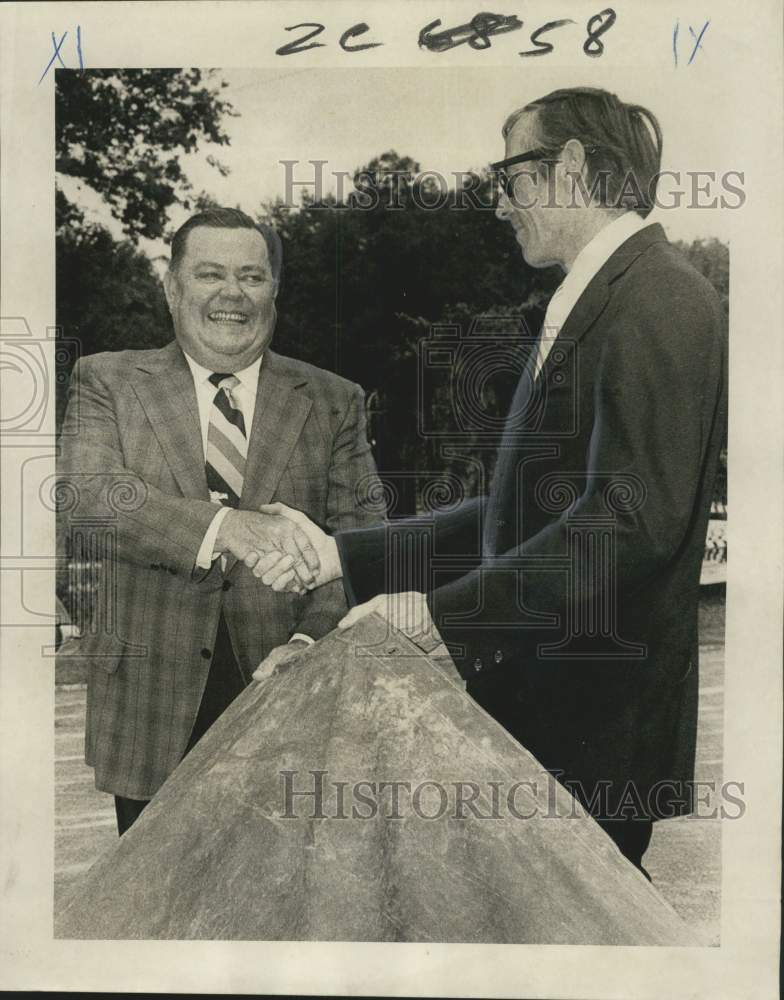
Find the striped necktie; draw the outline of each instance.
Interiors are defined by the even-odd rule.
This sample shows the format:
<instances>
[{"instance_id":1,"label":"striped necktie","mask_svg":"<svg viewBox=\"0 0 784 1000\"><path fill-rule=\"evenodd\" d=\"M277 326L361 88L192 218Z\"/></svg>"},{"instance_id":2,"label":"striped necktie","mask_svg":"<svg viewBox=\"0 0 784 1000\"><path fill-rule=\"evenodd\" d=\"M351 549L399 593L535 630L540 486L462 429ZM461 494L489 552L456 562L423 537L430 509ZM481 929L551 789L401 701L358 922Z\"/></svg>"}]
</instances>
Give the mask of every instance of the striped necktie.
<instances>
[{"instance_id":1,"label":"striped necktie","mask_svg":"<svg viewBox=\"0 0 784 1000\"><path fill-rule=\"evenodd\" d=\"M211 500L225 506L238 507L242 491L247 453L247 439L243 414L231 392L239 385L239 380L234 374L214 373L208 379L217 389L210 415L206 455L206 474Z\"/></svg>"}]
</instances>

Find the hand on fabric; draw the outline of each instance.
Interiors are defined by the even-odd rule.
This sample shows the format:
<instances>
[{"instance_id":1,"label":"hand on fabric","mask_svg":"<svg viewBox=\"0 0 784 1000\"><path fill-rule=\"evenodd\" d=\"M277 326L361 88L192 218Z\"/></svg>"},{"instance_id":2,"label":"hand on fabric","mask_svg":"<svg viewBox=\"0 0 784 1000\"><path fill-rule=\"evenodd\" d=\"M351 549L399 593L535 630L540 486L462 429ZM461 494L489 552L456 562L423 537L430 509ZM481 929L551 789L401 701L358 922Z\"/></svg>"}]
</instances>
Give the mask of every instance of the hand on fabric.
<instances>
[{"instance_id":1,"label":"hand on fabric","mask_svg":"<svg viewBox=\"0 0 784 1000\"><path fill-rule=\"evenodd\" d=\"M392 627L402 632L423 649L428 652L440 645L442 641L430 614L425 594L417 592L405 592L392 594L380 594L370 600L351 609L338 624L338 629L347 629L371 613L376 613L390 623Z\"/></svg>"},{"instance_id":2,"label":"hand on fabric","mask_svg":"<svg viewBox=\"0 0 784 1000\"><path fill-rule=\"evenodd\" d=\"M289 642L274 648L257 667L252 676L253 680L260 681L270 677L279 665L289 662L297 658L311 644L301 639L293 639Z\"/></svg>"}]
</instances>

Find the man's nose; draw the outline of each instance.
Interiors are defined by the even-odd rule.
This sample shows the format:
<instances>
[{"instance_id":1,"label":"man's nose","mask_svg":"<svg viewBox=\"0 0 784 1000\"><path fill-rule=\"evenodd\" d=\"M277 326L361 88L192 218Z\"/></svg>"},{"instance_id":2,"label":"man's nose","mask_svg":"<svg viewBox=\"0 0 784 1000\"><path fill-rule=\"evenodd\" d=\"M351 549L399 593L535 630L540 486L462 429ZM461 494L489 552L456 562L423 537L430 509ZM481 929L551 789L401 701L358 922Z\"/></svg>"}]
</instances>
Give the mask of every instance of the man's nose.
<instances>
[{"instance_id":1,"label":"man's nose","mask_svg":"<svg viewBox=\"0 0 784 1000\"><path fill-rule=\"evenodd\" d=\"M502 221L509 221L512 216L512 207L505 193L500 193L498 203L495 212L496 218Z\"/></svg>"},{"instance_id":2,"label":"man's nose","mask_svg":"<svg viewBox=\"0 0 784 1000\"><path fill-rule=\"evenodd\" d=\"M240 298L244 295L244 291L238 277L231 275L227 275L224 280L221 287L220 293L222 297L234 299Z\"/></svg>"}]
</instances>

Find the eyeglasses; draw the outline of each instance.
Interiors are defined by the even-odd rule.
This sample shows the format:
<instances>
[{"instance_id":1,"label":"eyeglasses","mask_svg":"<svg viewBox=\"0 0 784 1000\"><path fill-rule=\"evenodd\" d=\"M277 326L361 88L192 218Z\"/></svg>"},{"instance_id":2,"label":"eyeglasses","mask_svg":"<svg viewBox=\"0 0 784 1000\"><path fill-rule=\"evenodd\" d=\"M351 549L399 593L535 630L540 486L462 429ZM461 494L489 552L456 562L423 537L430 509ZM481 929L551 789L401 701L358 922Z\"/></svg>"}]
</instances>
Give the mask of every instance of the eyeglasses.
<instances>
[{"instance_id":1,"label":"eyeglasses","mask_svg":"<svg viewBox=\"0 0 784 1000\"><path fill-rule=\"evenodd\" d=\"M510 201L513 196L513 188L515 175L510 176L507 172L507 168L520 163L541 160L550 155L554 155L549 151L539 148L490 164L490 170L496 174L498 182L503 192Z\"/></svg>"},{"instance_id":2,"label":"eyeglasses","mask_svg":"<svg viewBox=\"0 0 784 1000\"><path fill-rule=\"evenodd\" d=\"M508 199L512 200L514 193L514 183L519 174L510 176L507 171L508 167L526 162L546 160L555 161L561 150L554 151L538 148L490 164L491 171L496 174L499 185ZM597 151L598 146L589 146L585 148L585 154L591 154Z\"/></svg>"}]
</instances>

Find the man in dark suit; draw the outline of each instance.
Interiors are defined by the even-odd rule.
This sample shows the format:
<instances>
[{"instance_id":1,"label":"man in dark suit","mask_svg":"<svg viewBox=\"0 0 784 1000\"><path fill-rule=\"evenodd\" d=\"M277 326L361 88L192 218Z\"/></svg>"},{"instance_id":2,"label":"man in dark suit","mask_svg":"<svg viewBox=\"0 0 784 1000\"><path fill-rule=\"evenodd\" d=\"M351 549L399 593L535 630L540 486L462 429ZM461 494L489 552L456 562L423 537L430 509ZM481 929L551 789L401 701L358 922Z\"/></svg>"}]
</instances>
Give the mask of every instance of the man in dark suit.
<instances>
[{"instance_id":1,"label":"man in dark suit","mask_svg":"<svg viewBox=\"0 0 784 1000\"><path fill-rule=\"evenodd\" d=\"M318 581L341 577L354 607L343 626L374 610L400 628L408 621L420 634L440 634L472 695L582 801L630 860L640 868L655 819L690 812L697 716L698 587L714 478L726 417L726 337L717 293L668 242L660 225L647 223L660 162L661 134L654 116L603 91L579 88L555 92L516 111L503 126L507 157L495 165L503 188L497 215L512 225L526 261L535 266L560 263L567 275L553 297L507 420L488 501L435 519L431 534L403 523L339 534L332 540L311 529L305 518L288 512L308 532L322 562ZM391 553L403 550L394 536L415 538L419 530L430 553L421 572L399 569L401 595L388 599ZM291 571L277 575L273 553L264 560L262 579L284 587ZM455 572L454 557L463 555L465 567Z\"/></svg>"},{"instance_id":2,"label":"man in dark suit","mask_svg":"<svg viewBox=\"0 0 784 1000\"><path fill-rule=\"evenodd\" d=\"M366 432L362 389L338 376L269 351L282 258L278 234L234 209L214 209L190 218L175 235L165 288L177 340L160 350L124 351L85 357L74 369L57 462L63 502L58 526L73 555L100 560L106 616L84 627L80 636L63 647L63 655L83 659L88 671L86 762L95 768L96 788L114 794L120 833L127 829L181 759L248 682L260 659L282 662L332 629L347 609L342 586L337 582L307 593L304 588L318 562L306 536L288 520L259 510L274 498L302 509L317 523L334 532L376 522L357 502L356 485L375 474ZM257 566L260 554L274 549L300 581L291 593L275 593L261 583Z\"/></svg>"}]
</instances>

